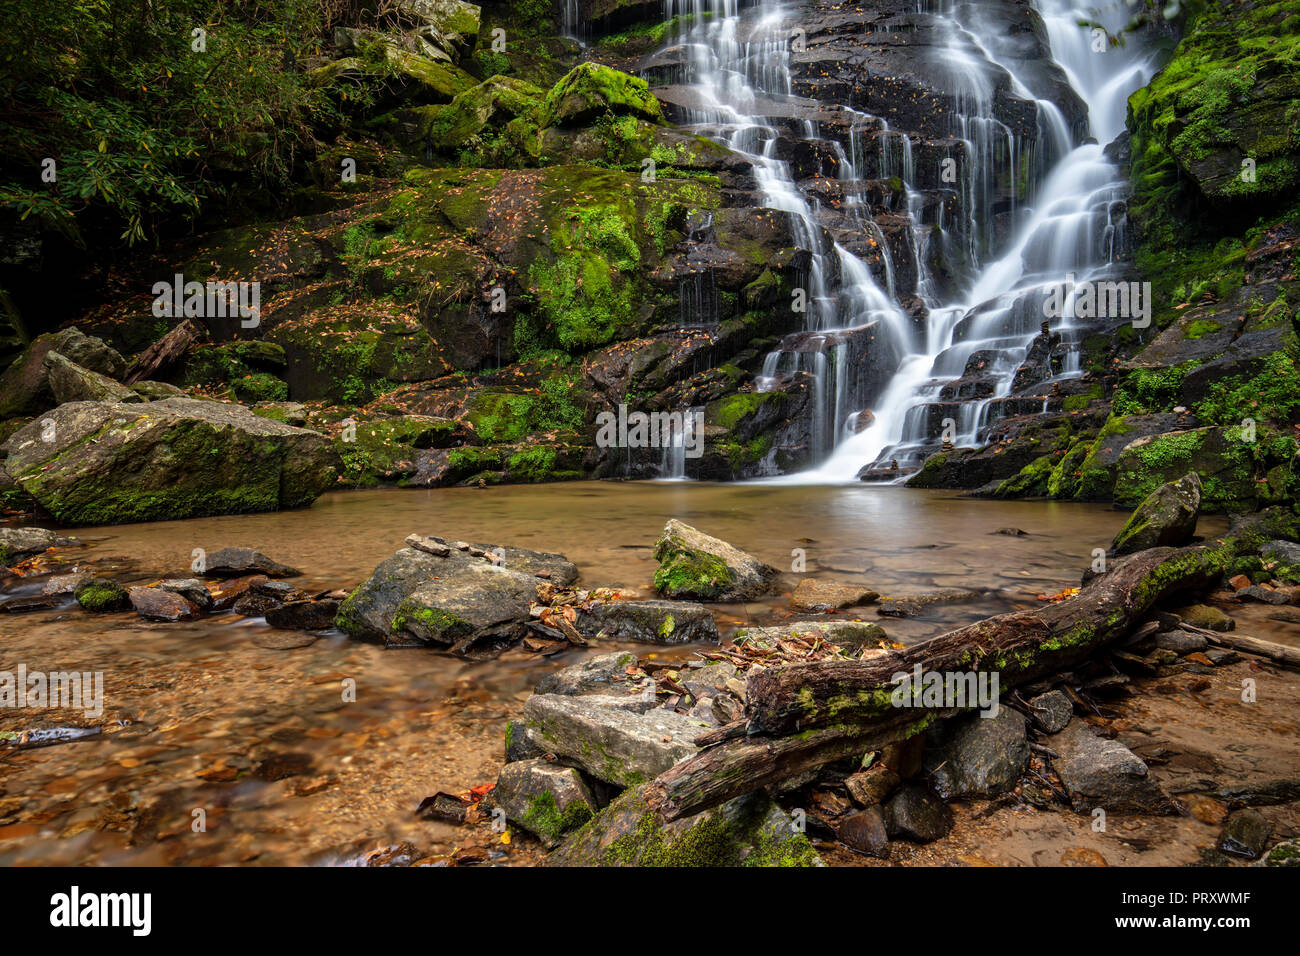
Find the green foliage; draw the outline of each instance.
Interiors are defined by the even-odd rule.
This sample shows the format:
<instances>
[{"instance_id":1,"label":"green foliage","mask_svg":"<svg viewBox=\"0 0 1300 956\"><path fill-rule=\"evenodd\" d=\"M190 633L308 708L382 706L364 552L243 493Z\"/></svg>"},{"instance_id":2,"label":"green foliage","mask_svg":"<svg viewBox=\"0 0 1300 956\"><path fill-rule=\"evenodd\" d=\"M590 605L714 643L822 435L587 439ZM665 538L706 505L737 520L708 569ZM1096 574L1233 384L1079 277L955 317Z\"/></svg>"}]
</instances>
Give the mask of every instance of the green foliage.
<instances>
[{"instance_id":1,"label":"green foliage","mask_svg":"<svg viewBox=\"0 0 1300 956\"><path fill-rule=\"evenodd\" d=\"M1296 391L1300 378L1300 370L1297 366L1294 348L1272 353L1265 358L1263 371L1253 377L1237 376L1216 381L1210 388L1207 396L1194 407L1198 418L1210 424L1239 425L1247 416L1257 421L1292 422L1300 411L1300 391Z\"/></svg>"},{"instance_id":2,"label":"green foliage","mask_svg":"<svg viewBox=\"0 0 1300 956\"><path fill-rule=\"evenodd\" d=\"M327 121L333 110L329 100L309 87L303 71L285 66L315 54L328 26L326 7L314 0L61 0L17 0L9 5L0 46L0 100L12 105L0 127L0 149L8 160L0 177L0 201L82 240L85 227L110 228L130 243L139 242L162 218L194 217L207 202L254 189L274 190L284 186L311 143L311 124ZM41 162L49 156L57 161L57 182L43 183ZM195 29L206 30L206 50L192 50Z\"/></svg>"},{"instance_id":3,"label":"green foliage","mask_svg":"<svg viewBox=\"0 0 1300 956\"><path fill-rule=\"evenodd\" d=\"M1182 381L1186 374L1198 364L1194 360L1177 366L1166 368L1138 368L1129 373L1120 385L1115 395L1112 408L1115 415L1155 412L1169 409L1176 405Z\"/></svg>"}]
</instances>

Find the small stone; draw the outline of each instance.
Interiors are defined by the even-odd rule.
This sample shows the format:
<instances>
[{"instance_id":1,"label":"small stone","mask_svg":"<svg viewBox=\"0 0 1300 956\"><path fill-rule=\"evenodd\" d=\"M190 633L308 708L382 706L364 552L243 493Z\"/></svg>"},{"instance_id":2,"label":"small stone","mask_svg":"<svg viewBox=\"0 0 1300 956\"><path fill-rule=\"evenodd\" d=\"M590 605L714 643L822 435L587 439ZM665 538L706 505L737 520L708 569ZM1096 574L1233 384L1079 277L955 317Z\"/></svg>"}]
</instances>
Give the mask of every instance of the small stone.
<instances>
[{"instance_id":1,"label":"small stone","mask_svg":"<svg viewBox=\"0 0 1300 956\"><path fill-rule=\"evenodd\" d=\"M1204 823L1214 825L1221 825L1228 817L1228 807L1222 802L1201 794L1189 794L1182 797L1182 802L1194 818Z\"/></svg>"},{"instance_id":2,"label":"small stone","mask_svg":"<svg viewBox=\"0 0 1300 956\"><path fill-rule=\"evenodd\" d=\"M1231 649L1208 649L1205 653L1206 658L1216 667L1224 666L1240 662L1241 656Z\"/></svg>"},{"instance_id":3,"label":"small stone","mask_svg":"<svg viewBox=\"0 0 1300 956\"><path fill-rule=\"evenodd\" d=\"M447 557L451 553L451 548L439 538L428 536L422 536L414 533L406 537L405 542L408 546L425 553L440 557Z\"/></svg>"},{"instance_id":4,"label":"small stone","mask_svg":"<svg viewBox=\"0 0 1300 956\"><path fill-rule=\"evenodd\" d=\"M1253 583L1249 577L1243 574L1239 574L1229 579L1228 583L1232 587L1234 591L1239 591L1245 588L1250 587Z\"/></svg>"},{"instance_id":5,"label":"small stone","mask_svg":"<svg viewBox=\"0 0 1300 956\"><path fill-rule=\"evenodd\" d=\"M1028 533L1018 527L1006 527L998 529L993 532L995 534L1010 536L1024 536Z\"/></svg>"},{"instance_id":6,"label":"small stone","mask_svg":"<svg viewBox=\"0 0 1300 956\"><path fill-rule=\"evenodd\" d=\"M254 645L265 649L284 650L298 649L310 646L318 640L317 636L305 634L268 633L270 634L257 634L251 640Z\"/></svg>"},{"instance_id":7,"label":"small stone","mask_svg":"<svg viewBox=\"0 0 1300 956\"><path fill-rule=\"evenodd\" d=\"M92 579L92 575L85 573L69 573L53 576L48 579L42 589L40 594L53 596L74 594L77 587L83 583Z\"/></svg>"},{"instance_id":8,"label":"small stone","mask_svg":"<svg viewBox=\"0 0 1300 956\"><path fill-rule=\"evenodd\" d=\"M838 839L852 850L881 859L889 859L889 839L882 809L878 806L873 806L846 817L840 824L837 831Z\"/></svg>"},{"instance_id":9,"label":"small stone","mask_svg":"<svg viewBox=\"0 0 1300 956\"><path fill-rule=\"evenodd\" d=\"M1060 732L1071 720L1073 713L1073 706L1066 694L1058 690L1053 690L1028 700L1034 722L1043 732L1051 734Z\"/></svg>"},{"instance_id":10,"label":"small stone","mask_svg":"<svg viewBox=\"0 0 1300 956\"><path fill-rule=\"evenodd\" d=\"M914 617L920 615L924 610L918 602L903 600L889 600L881 603L877 609L877 613L882 616L902 618Z\"/></svg>"},{"instance_id":11,"label":"small stone","mask_svg":"<svg viewBox=\"0 0 1300 956\"><path fill-rule=\"evenodd\" d=\"M1290 603L1290 598L1288 594L1262 585L1252 585L1236 592L1238 597L1244 600L1249 600L1272 605L1281 605Z\"/></svg>"},{"instance_id":12,"label":"small stone","mask_svg":"<svg viewBox=\"0 0 1300 956\"><path fill-rule=\"evenodd\" d=\"M208 611L212 609L214 602L210 592L203 582L197 579L170 579L162 582L158 585L159 589L180 595L202 611Z\"/></svg>"},{"instance_id":13,"label":"small stone","mask_svg":"<svg viewBox=\"0 0 1300 956\"><path fill-rule=\"evenodd\" d=\"M929 789L917 784L909 784L902 786L885 806L884 814L887 832L890 837L901 837L921 843L927 843L941 838L949 832L953 825L953 814L945 803Z\"/></svg>"},{"instance_id":14,"label":"small stone","mask_svg":"<svg viewBox=\"0 0 1300 956\"><path fill-rule=\"evenodd\" d=\"M1258 858L1266 845L1272 830L1271 824L1256 810L1248 808L1232 814L1220 836L1217 846L1222 852L1236 856L1254 859Z\"/></svg>"},{"instance_id":15,"label":"small stone","mask_svg":"<svg viewBox=\"0 0 1300 956\"><path fill-rule=\"evenodd\" d=\"M1108 865L1103 855L1094 849L1081 847L1071 847L1062 854L1060 865L1070 867L1104 867Z\"/></svg>"},{"instance_id":16,"label":"small stone","mask_svg":"<svg viewBox=\"0 0 1300 956\"><path fill-rule=\"evenodd\" d=\"M614 687L627 687L629 683L626 672L628 668L637 666L637 656L628 652L613 652L589 657L581 662L558 670L542 678L536 686L535 693L542 694L578 695L594 693Z\"/></svg>"}]
</instances>

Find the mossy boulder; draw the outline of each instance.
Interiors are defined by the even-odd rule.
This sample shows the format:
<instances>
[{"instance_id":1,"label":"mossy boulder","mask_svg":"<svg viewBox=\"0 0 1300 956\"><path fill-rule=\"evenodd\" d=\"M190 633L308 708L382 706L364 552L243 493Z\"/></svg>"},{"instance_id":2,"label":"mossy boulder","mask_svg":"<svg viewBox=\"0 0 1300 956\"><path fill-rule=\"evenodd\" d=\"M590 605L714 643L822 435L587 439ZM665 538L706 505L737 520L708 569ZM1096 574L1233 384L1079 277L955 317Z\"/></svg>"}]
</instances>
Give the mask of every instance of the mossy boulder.
<instances>
[{"instance_id":1,"label":"mossy boulder","mask_svg":"<svg viewBox=\"0 0 1300 956\"><path fill-rule=\"evenodd\" d=\"M565 842L548 860L549 865L584 866L699 867L707 866L784 867L821 866L821 861L808 839L764 792L732 799L715 808L669 823L662 823L646 801L645 786L628 790Z\"/></svg>"},{"instance_id":2,"label":"mossy boulder","mask_svg":"<svg viewBox=\"0 0 1300 956\"><path fill-rule=\"evenodd\" d=\"M1201 479L1194 471L1173 482L1161 485L1141 502L1114 540L1111 546L1112 553L1121 555L1161 546L1181 546L1190 542L1194 536L1201 502Z\"/></svg>"},{"instance_id":3,"label":"mossy boulder","mask_svg":"<svg viewBox=\"0 0 1300 956\"><path fill-rule=\"evenodd\" d=\"M108 377L75 364L56 351L51 351L46 354L43 365L55 400L60 404L75 401L98 401L139 402L143 399L132 390Z\"/></svg>"},{"instance_id":4,"label":"mossy boulder","mask_svg":"<svg viewBox=\"0 0 1300 956\"><path fill-rule=\"evenodd\" d=\"M553 764L543 759L530 759L508 763L501 770L489 799L493 807L503 809L507 819L523 827L549 846L555 846L564 834L579 827L592 818L597 811L596 799L578 771L572 768Z\"/></svg>"},{"instance_id":5,"label":"mossy boulder","mask_svg":"<svg viewBox=\"0 0 1300 956\"><path fill-rule=\"evenodd\" d=\"M325 436L256 416L242 406L182 398L139 404L80 402L64 404L48 414L53 421L52 435L37 421L15 433L3 446L10 453L5 467L16 482L61 521L72 524L104 524L276 510L307 505L333 483L338 465Z\"/></svg>"},{"instance_id":6,"label":"mossy boulder","mask_svg":"<svg viewBox=\"0 0 1300 956\"><path fill-rule=\"evenodd\" d=\"M368 487L387 481L395 481L415 473L414 456L418 450L449 447L464 435L462 425L448 419L429 416L411 415L356 424L355 429L344 429L334 443L342 463L341 478L353 486Z\"/></svg>"},{"instance_id":7,"label":"mossy boulder","mask_svg":"<svg viewBox=\"0 0 1300 956\"><path fill-rule=\"evenodd\" d=\"M1211 512L1234 512L1254 510L1257 505L1293 500L1296 492L1296 442L1290 435L1280 434L1261 426L1257 429L1212 427L1176 431L1138 439L1125 446L1118 461L1114 498L1117 504L1135 506L1160 486L1195 471L1201 479L1201 508Z\"/></svg>"},{"instance_id":8,"label":"mossy boulder","mask_svg":"<svg viewBox=\"0 0 1300 956\"><path fill-rule=\"evenodd\" d=\"M708 535L676 519L670 519L656 544L654 555L659 564L654 576L655 587L667 597L691 600L720 601L743 601L752 599L766 592L777 575L776 569L723 541Z\"/></svg>"},{"instance_id":9,"label":"mossy boulder","mask_svg":"<svg viewBox=\"0 0 1300 956\"><path fill-rule=\"evenodd\" d=\"M436 154L455 157L457 165L468 167L493 167L522 168L536 165L538 154L538 128L545 91L525 81L504 76L493 76L482 83L458 94L449 105L438 107L425 107L421 113L420 139Z\"/></svg>"},{"instance_id":10,"label":"mossy boulder","mask_svg":"<svg viewBox=\"0 0 1300 956\"><path fill-rule=\"evenodd\" d=\"M95 613L107 613L122 610L130 605L129 591L123 586L110 578L98 577L79 583L74 590L74 598L83 609Z\"/></svg>"},{"instance_id":11,"label":"mossy boulder","mask_svg":"<svg viewBox=\"0 0 1300 956\"><path fill-rule=\"evenodd\" d=\"M58 404L50 387L48 369L44 363L49 352L56 351L68 361L80 367L111 379L120 379L125 372L126 362L120 354L99 338L86 335L73 327L58 332L44 334L35 338L0 376L0 420L42 412Z\"/></svg>"},{"instance_id":12,"label":"mossy boulder","mask_svg":"<svg viewBox=\"0 0 1300 956\"><path fill-rule=\"evenodd\" d=\"M578 66L556 84L547 96L541 119L542 127L586 125L606 114L636 116L654 123L663 123L662 109L645 81L607 66L588 61Z\"/></svg>"}]
</instances>

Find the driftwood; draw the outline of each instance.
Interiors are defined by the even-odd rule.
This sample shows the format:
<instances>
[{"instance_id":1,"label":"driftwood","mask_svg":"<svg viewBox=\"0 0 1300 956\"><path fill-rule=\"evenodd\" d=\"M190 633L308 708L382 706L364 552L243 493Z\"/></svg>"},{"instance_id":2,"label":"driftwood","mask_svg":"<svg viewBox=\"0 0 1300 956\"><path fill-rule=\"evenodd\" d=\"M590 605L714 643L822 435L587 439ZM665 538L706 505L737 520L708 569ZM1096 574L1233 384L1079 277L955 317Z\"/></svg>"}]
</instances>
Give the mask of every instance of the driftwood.
<instances>
[{"instance_id":1,"label":"driftwood","mask_svg":"<svg viewBox=\"0 0 1300 956\"><path fill-rule=\"evenodd\" d=\"M892 698L897 674L926 673L996 673L1001 692L1076 665L1104 646L1128 634L1154 604L1166 595L1207 586L1237 551L1230 538L1207 546L1153 549L1136 554L1094 579L1075 597L1041 609L1004 614L944 634L905 649L864 660L797 664L765 670L747 679L747 736L723 741L666 771L652 783L646 796L665 821L689 815L827 763L873 750L920 732L936 721L979 705L973 699L963 708L925 709L918 700L908 707L895 706Z\"/></svg>"},{"instance_id":2,"label":"driftwood","mask_svg":"<svg viewBox=\"0 0 1300 956\"><path fill-rule=\"evenodd\" d=\"M123 379L124 384L131 385L151 378L161 370L177 362L197 344L206 338L206 331L186 318L160 339L152 344L134 360Z\"/></svg>"},{"instance_id":3,"label":"driftwood","mask_svg":"<svg viewBox=\"0 0 1300 956\"><path fill-rule=\"evenodd\" d=\"M1179 626L1183 629L1205 636L1210 643L1266 658L1289 668L1300 669L1300 649L1286 646L1243 635L1214 631L1190 625L1184 622Z\"/></svg>"}]
</instances>

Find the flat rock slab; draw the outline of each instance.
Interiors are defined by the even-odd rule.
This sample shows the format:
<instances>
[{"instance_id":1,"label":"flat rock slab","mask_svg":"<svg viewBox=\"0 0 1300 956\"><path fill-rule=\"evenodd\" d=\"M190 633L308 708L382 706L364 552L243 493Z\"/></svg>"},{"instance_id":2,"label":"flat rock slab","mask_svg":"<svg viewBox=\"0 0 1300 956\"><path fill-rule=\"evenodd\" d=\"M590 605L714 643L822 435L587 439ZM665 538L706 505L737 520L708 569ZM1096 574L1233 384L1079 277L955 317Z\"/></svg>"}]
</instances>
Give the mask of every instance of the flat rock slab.
<instances>
[{"instance_id":1,"label":"flat rock slab","mask_svg":"<svg viewBox=\"0 0 1300 956\"><path fill-rule=\"evenodd\" d=\"M645 801L644 786L628 790L568 839L548 860L548 865L597 867L616 866L668 867L737 866L822 866L820 859L805 835L794 827L789 816L762 791L736 798L709 810L664 824L660 822Z\"/></svg>"},{"instance_id":2,"label":"flat rock slab","mask_svg":"<svg viewBox=\"0 0 1300 956\"><path fill-rule=\"evenodd\" d=\"M302 648L310 646L318 640L318 636L309 634L263 634L255 636L252 640L253 644L264 649L283 650L289 650Z\"/></svg>"},{"instance_id":3,"label":"flat rock slab","mask_svg":"<svg viewBox=\"0 0 1300 956\"><path fill-rule=\"evenodd\" d=\"M1026 721L1022 714L1008 707L1001 707L993 718L978 713L966 715L942 722L929 736L925 753L926 766L933 786L940 796L947 800L970 796L993 796L1012 790L1030 759Z\"/></svg>"},{"instance_id":4,"label":"flat rock slab","mask_svg":"<svg viewBox=\"0 0 1300 956\"><path fill-rule=\"evenodd\" d=\"M738 628L733 635L733 640L738 642L742 640L757 642L762 646L776 647L778 641L797 637L808 639L816 637L847 648L856 648L875 644L886 639L887 633L881 625L871 622L849 621L799 621L791 623L766 627L754 627Z\"/></svg>"},{"instance_id":5,"label":"flat rock slab","mask_svg":"<svg viewBox=\"0 0 1300 956\"><path fill-rule=\"evenodd\" d=\"M197 619L199 615L198 607L179 595L159 588L147 587L129 588L128 597L132 606L141 617L153 621L172 622Z\"/></svg>"},{"instance_id":6,"label":"flat rock slab","mask_svg":"<svg viewBox=\"0 0 1300 956\"><path fill-rule=\"evenodd\" d=\"M794 609L816 611L833 610L869 604L880 598L878 592L859 585L850 585L812 579L803 579L796 587L790 599L790 607Z\"/></svg>"},{"instance_id":7,"label":"flat rock slab","mask_svg":"<svg viewBox=\"0 0 1300 956\"><path fill-rule=\"evenodd\" d=\"M636 656L629 652L614 652L592 656L578 663L563 668L545 676L535 687L536 694L556 694L572 696L593 693L611 688L628 685L627 668L636 666L638 662Z\"/></svg>"},{"instance_id":8,"label":"flat rock slab","mask_svg":"<svg viewBox=\"0 0 1300 956\"><path fill-rule=\"evenodd\" d=\"M676 519L670 519L656 545L654 555L659 564L654 576L655 587L668 598L714 601L741 601L753 599L768 591L778 572L773 568L724 541L710 536Z\"/></svg>"},{"instance_id":9,"label":"flat rock slab","mask_svg":"<svg viewBox=\"0 0 1300 956\"><path fill-rule=\"evenodd\" d=\"M507 818L532 833L549 846L557 844L564 833L577 828L592 818L598 810L595 797L576 769L551 763L541 759L528 759L506 764L500 772L490 798L492 805L505 811Z\"/></svg>"},{"instance_id":10,"label":"flat rock slab","mask_svg":"<svg viewBox=\"0 0 1300 956\"><path fill-rule=\"evenodd\" d=\"M81 546L82 542L74 538L62 535L53 531L36 527L2 527L0 531L0 564L14 564L55 547Z\"/></svg>"},{"instance_id":11,"label":"flat rock slab","mask_svg":"<svg viewBox=\"0 0 1300 956\"><path fill-rule=\"evenodd\" d=\"M641 714L622 708L600 696L548 695L532 695L524 705L523 719L534 742L545 750L570 760L595 777L618 786L631 787L651 779L698 752L693 739L711 728L706 723L660 708Z\"/></svg>"},{"instance_id":12,"label":"flat rock slab","mask_svg":"<svg viewBox=\"0 0 1300 956\"><path fill-rule=\"evenodd\" d=\"M583 637L631 641L639 643L670 645L697 642L718 643L719 634L711 612L700 604L691 602L649 600L645 601L618 601L594 603L579 613L576 628Z\"/></svg>"},{"instance_id":13,"label":"flat rock slab","mask_svg":"<svg viewBox=\"0 0 1300 956\"><path fill-rule=\"evenodd\" d=\"M1063 731L1048 739L1047 745L1060 756L1051 761L1065 788L1075 811L1085 813L1100 807L1108 813L1135 813L1170 814L1178 812L1177 807L1148 774L1147 765L1118 740L1108 740L1097 735L1083 721L1073 721Z\"/></svg>"}]
</instances>

